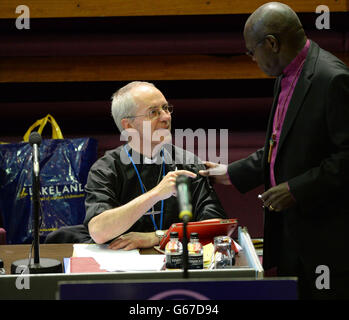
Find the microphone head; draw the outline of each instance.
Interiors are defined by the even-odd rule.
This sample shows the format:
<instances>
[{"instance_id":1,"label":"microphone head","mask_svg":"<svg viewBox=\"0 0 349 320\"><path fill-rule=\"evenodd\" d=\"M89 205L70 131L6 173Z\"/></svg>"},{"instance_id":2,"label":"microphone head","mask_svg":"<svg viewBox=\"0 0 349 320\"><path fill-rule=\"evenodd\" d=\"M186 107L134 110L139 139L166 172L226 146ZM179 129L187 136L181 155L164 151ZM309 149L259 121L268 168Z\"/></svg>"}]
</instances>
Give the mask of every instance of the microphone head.
<instances>
[{"instance_id":1,"label":"microphone head","mask_svg":"<svg viewBox=\"0 0 349 320\"><path fill-rule=\"evenodd\" d=\"M42 138L40 134L37 132L32 132L29 137L29 143L32 147L35 144L37 144L39 147L42 141Z\"/></svg>"},{"instance_id":2,"label":"microphone head","mask_svg":"<svg viewBox=\"0 0 349 320\"><path fill-rule=\"evenodd\" d=\"M189 178L187 176L183 175L179 175L176 179L176 184L177 188L180 184L184 184L183 183L188 185L189 183Z\"/></svg>"}]
</instances>

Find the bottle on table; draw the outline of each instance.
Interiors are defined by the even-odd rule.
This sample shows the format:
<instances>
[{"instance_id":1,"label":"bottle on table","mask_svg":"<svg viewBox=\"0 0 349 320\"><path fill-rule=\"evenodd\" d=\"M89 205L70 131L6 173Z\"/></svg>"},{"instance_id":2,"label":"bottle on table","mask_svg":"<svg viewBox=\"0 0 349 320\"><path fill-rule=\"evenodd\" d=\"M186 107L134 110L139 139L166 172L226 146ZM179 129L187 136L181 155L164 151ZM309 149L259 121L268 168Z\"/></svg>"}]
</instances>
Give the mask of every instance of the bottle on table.
<instances>
[{"instance_id":1,"label":"bottle on table","mask_svg":"<svg viewBox=\"0 0 349 320\"><path fill-rule=\"evenodd\" d=\"M203 247L199 240L199 236L198 233L191 233L190 237L190 241L188 244L188 269L203 269Z\"/></svg>"},{"instance_id":2,"label":"bottle on table","mask_svg":"<svg viewBox=\"0 0 349 320\"><path fill-rule=\"evenodd\" d=\"M232 249L232 239L228 236L218 236L214 238L213 265L214 269L223 269L232 268L234 251ZM235 260L234 258L234 262L235 264Z\"/></svg>"},{"instance_id":3,"label":"bottle on table","mask_svg":"<svg viewBox=\"0 0 349 320\"><path fill-rule=\"evenodd\" d=\"M170 239L165 248L166 262L166 269L181 269L183 264L183 246L181 242L179 241L178 232L171 232L170 235Z\"/></svg>"}]
</instances>

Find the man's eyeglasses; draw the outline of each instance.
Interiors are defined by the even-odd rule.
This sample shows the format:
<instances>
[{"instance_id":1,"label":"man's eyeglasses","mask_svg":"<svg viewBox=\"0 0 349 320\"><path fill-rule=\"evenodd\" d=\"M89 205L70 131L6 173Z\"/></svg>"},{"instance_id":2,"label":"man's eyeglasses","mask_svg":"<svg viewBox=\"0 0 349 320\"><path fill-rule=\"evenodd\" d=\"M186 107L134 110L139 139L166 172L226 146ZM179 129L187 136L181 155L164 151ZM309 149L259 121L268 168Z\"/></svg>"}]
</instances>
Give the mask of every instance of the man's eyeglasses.
<instances>
[{"instance_id":1,"label":"man's eyeglasses","mask_svg":"<svg viewBox=\"0 0 349 320\"><path fill-rule=\"evenodd\" d=\"M280 39L278 35L276 34L267 34L259 41L257 43L253 49L249 50L247 50L246 55L250 56L252 58L254 57L255 53L256 50L259 45L264 42L267 38L268 37L274 38L278 43L280 46Z\"/></svg>"},{"instance_id":2,"label":"man's eyeglasses","mask_svg":"<svg viewBox=\"0 0 349 320\"><path fill-rule=\"evenodd\" d=\"M258 46L262 43L263 43L266 38L266 36L264 36L264 38L257 42L257 43L253 49L249 50L246 51L246 55L247 55L252 58L254 57L255 51Z\"/></svg>"},{"instance_id":3,"label":"man's eyeglasses","mask_svg":"<svg viewBox=\"0 0 349 320\"><path fill-rule=\"evenodd\" d=\"M156 107L150 108L146 114L134 116L128 116L124 118L133 118L142 117L144 116L151 120L158 118L161 114L161 111L163 111L166 113L171 114L173 111L173 106L171 105L165 105L159 108Z\"/></svg>"}]
</instances>

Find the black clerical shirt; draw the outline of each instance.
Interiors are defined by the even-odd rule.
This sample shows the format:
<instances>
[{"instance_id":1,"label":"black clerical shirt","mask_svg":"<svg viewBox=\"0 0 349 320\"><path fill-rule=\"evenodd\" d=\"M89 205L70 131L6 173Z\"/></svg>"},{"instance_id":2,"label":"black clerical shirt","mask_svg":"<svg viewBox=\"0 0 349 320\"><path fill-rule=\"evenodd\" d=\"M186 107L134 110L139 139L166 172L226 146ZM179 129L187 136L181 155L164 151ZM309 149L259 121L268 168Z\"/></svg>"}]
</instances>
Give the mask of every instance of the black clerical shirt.
<instances>
[{"instance_id":1,"label":"black clerical shirt","mask_svg":"<svg viewBox=\"0 0 349 320\"><path fill-rule=\"evenodd\" d=\"M198 174L199 170L205 169L204 165L199 163L199 159L193 154L172 145L166 145L163 149L163 158L159 155L154 163L145 163L144 157L133 150L127 145L109 151L93 165L89 173L88 180L85 188L86 194L86 217L84 223L87 227L89 221L95 216L106 210L121 206L129 202L142 194L142 191L139 179L133 165L129 160L126 149L134 161L139 173L146 192L155 187L163 177L162 166L163 159L165 162L165 174L171 171L178 170L188 170L196 173L197 177L192 180L191 186L192 191L193 221L197 221L215 218L226 218L226 215L219 200L208 179ZM163 230L167 229L174 223L179 222L178 214L179 210L176 197L172 196L164 201L163 220L163 224L161 228L160 223L160 213L154 215L157 228ZM144 215L125 233L132 232L151 232L156 230L150 215ZM161 200L153 206L155 211L161 211Z\"/></svg>"}]
</instances>

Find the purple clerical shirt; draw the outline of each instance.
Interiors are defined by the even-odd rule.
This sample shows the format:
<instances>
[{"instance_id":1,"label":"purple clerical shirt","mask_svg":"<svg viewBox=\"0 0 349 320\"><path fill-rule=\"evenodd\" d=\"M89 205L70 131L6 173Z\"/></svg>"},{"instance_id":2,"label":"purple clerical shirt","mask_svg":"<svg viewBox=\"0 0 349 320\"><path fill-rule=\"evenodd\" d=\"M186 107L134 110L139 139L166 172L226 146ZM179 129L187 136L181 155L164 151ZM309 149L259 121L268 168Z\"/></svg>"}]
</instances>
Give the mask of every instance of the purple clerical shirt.
<instances>
[{"instance_id":1,"label":"purple clerical shirt","mask_svg":"<svg viewBox=\"0 0 349 320\"><path fill-rule=\"evenodd\" d=\"M308 38L304 47L301 51L291 62L283 71L284 76L281 81L281 91L279 95L277 108L274 115L273 124L273 129L272 133L276 133L274 145L272 151L270 165L270 178L271 186L276 186L274 171L274 167L276 158L279 141L286 113L296 85L301 72L303 67L303 63L307 55L310 46L310 42Z\"/></svg>"}]
</instances>

